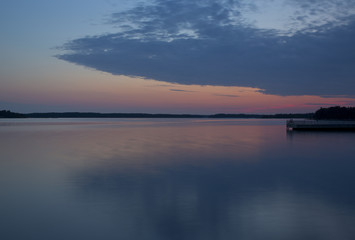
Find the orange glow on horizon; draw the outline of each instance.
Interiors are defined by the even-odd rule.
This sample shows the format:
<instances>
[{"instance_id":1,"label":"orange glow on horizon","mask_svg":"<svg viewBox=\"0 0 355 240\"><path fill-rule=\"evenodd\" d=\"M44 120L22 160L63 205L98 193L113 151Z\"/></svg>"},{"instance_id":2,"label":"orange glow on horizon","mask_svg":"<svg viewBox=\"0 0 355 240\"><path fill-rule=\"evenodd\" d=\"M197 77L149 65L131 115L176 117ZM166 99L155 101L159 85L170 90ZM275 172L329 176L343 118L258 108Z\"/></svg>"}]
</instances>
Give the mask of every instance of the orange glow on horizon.
<instances>
[{"instance_id":1,"label":"orange glow on horizon","mask_svg":"<svg viewBox=\"0 0 355 240\"><path fill-rule=\"evenodd\" d=\"M7 86L7 91L2 93L2 101L11 102L52 105L55 112L55 106L62 106L69 111L125 112L173 113L191 113L202 114L225 113L280 113L313 112L322 106L351 104L355 102L352 98L340 97L325 98L320 96L280 96L263 93L262 89L247 87L239 87L184 85L130 77L113 75L92 70L85 69L82 74L64 75L57 76L51 81L38 79L36 84L24 83L20 86Z\"/></svg>"}]
</instances>

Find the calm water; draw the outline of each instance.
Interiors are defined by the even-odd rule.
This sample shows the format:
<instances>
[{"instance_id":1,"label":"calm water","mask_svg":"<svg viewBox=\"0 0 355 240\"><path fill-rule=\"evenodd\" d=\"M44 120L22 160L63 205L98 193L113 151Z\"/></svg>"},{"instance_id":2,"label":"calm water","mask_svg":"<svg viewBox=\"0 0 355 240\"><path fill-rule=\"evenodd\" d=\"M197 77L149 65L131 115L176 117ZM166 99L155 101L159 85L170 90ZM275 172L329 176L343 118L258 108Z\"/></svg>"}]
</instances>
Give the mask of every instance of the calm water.
<instances>
[{"instance_id":1,"label":"calm water","mask_svg":"<svg viewBox=\"0 0 355 240\"><path fill-rule=\"evenodd\" d=\"M355 239L355 132L304 132L286 133L284 120L245 120L145 119L83 119L47 120L0 120L0 239L9 240L25 239L48 240L95 239L148 240L192 239L196 240L241 239Z\"/></svg>"}]
</instances>

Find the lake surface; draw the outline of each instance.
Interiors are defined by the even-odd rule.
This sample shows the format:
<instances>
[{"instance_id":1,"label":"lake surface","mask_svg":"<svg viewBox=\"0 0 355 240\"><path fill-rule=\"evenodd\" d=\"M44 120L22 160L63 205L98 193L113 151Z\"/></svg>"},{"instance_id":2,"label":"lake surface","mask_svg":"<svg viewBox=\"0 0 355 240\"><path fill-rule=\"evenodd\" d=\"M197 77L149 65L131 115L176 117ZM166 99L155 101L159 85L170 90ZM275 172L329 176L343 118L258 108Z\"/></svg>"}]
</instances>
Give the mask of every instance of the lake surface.
<instances>
[{"instance_id":1,"label":"lake surface","mask_svg":"<svg viewBox=\"0 0 355 240\"><path fill-rule=\"evenodd\" d=\"M159 240L189 239L200 240L236 239L240 240L259 239L355 239L355 132L286 132L284 120L268 120L146 119L21 119L17 120L0 120L0 239L9 240L60 240L82 239Z\"/></svg>"}]
</instances>

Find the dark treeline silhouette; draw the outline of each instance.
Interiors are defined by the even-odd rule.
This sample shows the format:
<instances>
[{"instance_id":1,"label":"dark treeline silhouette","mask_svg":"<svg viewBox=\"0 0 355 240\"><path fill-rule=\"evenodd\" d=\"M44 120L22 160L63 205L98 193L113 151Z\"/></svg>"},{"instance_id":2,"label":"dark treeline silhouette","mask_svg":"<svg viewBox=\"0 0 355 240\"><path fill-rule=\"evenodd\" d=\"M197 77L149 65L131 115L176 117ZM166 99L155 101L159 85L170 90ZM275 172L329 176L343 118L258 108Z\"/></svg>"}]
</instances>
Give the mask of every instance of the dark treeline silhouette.
<instances>
[{"instance_id":1,"label":"dark treeline silhouette","mask_svg":"<svg viewBox=\"0 0 355 240\"><path fill-rule=\"evenodd\" d=\"M24 114L16 113L6 110L1 110L0 113L0 118L24 118L27 116Z\"/></svg>"},{"instance_id":2,"label":"dark treeline silhouette","mask_svg":"<svg viewBox=\"0 0 355 240\"><path fill-rule=\"evenodd\" d=\"M249 118L268 119L274 118L278 119L297 118L312 118L314 114L313 113L309 113L297 114L298 113L293 114L289 113L290 114L218 114L210 115L207 117L212 118Z\"/></svg>"},{"instance_id":3,"label":"dark treeline silhouette","mask_svg":"<svg viewBox=\"0 0 355 240\"><path fill-rule=\"evenodd\" d=\"M355 120L355 107L345 107L336 106L332 107L326 108L321 108L315 112L314 117L315 119L320 120Z\"/></svg>"},{"instance_id":4,"label":"dark treeline silhouette","mask_svg":"<svg viewBox=\"0 0 355 240\"><path fill-rule=\"evenodd\" d=\"M208 115L186 114L159 114L137 113L106 113L84 112L59 112L37 113L30 113L26 114L16 113L8 111L0 111L0 118L256 118L260 119L271 118L277 118L281 119L290 118L309 118L313 117L313 113L297 114L271 114L267 115L259 114L218 114Z\"/></svg>"},{"instance_id":5,"label":"dark treeline silhouette","mask_svg":"<svg viewBox=\"0 0 355 240\"><path fill-rule=\"evenodd\" d=\"M26 114L27 117L32 118L197 118L204 117L203 115L177 114L158 114L136 113L106 113L84 112L67 112L59 113L55 112L52 112L48 113L32 113Z\"/></svg>"}]
</instances>

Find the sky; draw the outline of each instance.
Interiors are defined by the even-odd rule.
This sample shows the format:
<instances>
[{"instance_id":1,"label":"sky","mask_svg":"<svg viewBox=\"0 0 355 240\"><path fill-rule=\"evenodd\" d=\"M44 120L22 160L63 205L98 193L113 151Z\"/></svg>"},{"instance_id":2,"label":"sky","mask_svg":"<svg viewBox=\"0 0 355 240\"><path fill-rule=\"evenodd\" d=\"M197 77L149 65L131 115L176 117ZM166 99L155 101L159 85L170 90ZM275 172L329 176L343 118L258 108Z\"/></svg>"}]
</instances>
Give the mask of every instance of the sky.
<instances>
[{"instance_id":1,"label":"sky","mask_svg":"<svg viewBox=\"0 0 355 240\"><path fill-rule=\"evenodd\" d=\"M131 0L67 0L57 1L49 0L13 1L5 0L0 2L0 108L18 112L44 112L48 111L178 113L210 114L217 113L295 113L312 112L320 108L337 105L355 106L355 0L151 0L147 1Z\"/></svg>"}]
</instances>

